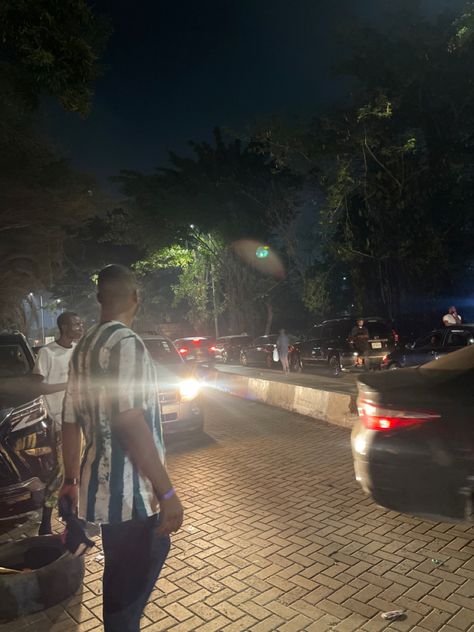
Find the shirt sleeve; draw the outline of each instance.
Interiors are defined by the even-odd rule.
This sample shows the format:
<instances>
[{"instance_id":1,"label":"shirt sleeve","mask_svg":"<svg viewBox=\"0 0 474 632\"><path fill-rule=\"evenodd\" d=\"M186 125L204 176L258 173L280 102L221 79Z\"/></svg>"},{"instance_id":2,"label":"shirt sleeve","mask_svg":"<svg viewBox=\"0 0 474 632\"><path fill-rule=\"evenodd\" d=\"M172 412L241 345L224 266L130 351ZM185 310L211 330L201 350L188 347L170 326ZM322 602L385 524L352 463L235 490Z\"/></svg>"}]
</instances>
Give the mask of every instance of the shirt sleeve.
<instances>
[{"instance_id":1,"label":"shirt sleeve","mask_svg":"<svg viewBox=\"0 0 474 632\"><path fill-rule=\"evenodd\" d=\"M111 351L110 358L111 390L110 396L113 414L119 414L134 409L146 410L148 406L147 401L147 393L150 386L156 388L156 385L147 384L148 375L146 357L146 350L142 341L133 336L122 339Z\"/></svg>"},{"instance_id":2,"label":"shirt sleeve","mask_svg":"<svg viewBox=\"0 0 474 632\"><path fill-rule=\"evenodd\" d=\"M51 368L51 356L47 348L44 347L39 350L33 370L33 373L41 376L47 381Z\"/></svg>"}]
</instances>

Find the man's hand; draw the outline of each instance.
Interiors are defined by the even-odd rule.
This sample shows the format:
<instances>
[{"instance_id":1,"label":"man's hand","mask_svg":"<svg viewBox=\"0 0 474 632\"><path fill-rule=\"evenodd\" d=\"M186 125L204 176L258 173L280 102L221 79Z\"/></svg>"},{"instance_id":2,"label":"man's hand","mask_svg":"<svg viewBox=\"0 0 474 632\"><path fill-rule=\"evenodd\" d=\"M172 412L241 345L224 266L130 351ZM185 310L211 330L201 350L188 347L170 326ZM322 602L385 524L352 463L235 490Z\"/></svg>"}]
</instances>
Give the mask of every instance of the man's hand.
<instances>
[{"instance_id":1,"label":"man's hand","mask_svg":"<svg viewBox=\"0 0 474 632\"><path fill-rule=\"evenodd\" d=\"M79 489L78 485L63 484L59 492L59 499L64 496L68 496L71 500L72 509L73 513L77 512L78 505Z\"/></svg>"},{"instance_id":2,"label":"man's hand","mask_svg":"<svg viewBox=\"0 0 474 632\"><path fill-rule=\"evenodd\" d=\"M160 508L160 522L156 532L157 535L162 536L168 535L179 530L182 524L184 512L180 501L177 495L175 494L167 500L163 499L159 500Z\"/></svg>"}]
</instances>

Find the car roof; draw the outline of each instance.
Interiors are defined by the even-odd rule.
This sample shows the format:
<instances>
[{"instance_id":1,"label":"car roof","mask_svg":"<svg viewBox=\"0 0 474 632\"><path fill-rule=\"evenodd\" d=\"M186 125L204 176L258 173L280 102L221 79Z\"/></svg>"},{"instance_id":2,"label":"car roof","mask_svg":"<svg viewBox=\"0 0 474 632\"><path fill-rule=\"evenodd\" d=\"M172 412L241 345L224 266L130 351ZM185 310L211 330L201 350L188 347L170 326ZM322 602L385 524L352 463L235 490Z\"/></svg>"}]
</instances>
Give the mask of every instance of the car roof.
<instances>
[{"instance_id":1,"label":"car roof","mask_svg":"<svg viewBox=\"0 0 474 632\"><path fill-rule=\"evenodd\" d=\"M209 336L191 336L189 337L177 338L176 340L184 341L203 340L207 340L212 338Z\"/></svg>"}]
</instances>

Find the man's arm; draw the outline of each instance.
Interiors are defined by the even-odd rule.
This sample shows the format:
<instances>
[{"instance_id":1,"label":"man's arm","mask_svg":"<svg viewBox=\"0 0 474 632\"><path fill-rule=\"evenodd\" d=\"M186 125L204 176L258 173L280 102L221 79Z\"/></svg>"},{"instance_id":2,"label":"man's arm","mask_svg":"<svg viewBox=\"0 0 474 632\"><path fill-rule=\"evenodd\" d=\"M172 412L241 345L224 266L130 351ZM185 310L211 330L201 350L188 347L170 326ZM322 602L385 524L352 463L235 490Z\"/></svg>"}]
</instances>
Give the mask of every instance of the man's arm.
<instances>
[{"instance_id":1,"label":"man's arm","mask_svg":"<svg viewBox=\"0 0 474 632\"><path fill-rule=\"evenodd\" d=\"M137 468L151 483L160 504L160 523L157 533L163 535L178 531L181 526L183 519L183 508L176 494L172 494L170 498L163 498L172 488L172 484L165 468L160 459L153 436L146 422L141 409L133 409L120 413L112 423L112 432L116 433L123 448Z\"/></svg>"}]
</instances>

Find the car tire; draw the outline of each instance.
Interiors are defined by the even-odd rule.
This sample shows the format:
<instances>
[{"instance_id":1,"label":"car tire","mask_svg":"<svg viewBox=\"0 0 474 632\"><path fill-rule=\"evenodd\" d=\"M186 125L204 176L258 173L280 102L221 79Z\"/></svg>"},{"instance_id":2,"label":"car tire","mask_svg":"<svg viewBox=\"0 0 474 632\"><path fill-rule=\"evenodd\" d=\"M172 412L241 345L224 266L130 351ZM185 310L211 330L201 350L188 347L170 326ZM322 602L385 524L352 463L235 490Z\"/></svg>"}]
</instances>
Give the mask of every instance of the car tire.
<instances>
[{"instance_id":1,"label":"car tire","mask_svg":"<svg viewBox=\"0 0 474 632\"><path fill-rule=\"evenodd\" d=\"M339 355L332 355L329 359L328 364L330 372L333 377L339 377L342 371Z\"/></svg>"},{"instance_id":2,"label":"car tire","mask_svg":"<svg viewBox=\"0 0 474 632\"><path fill-rule=\"evenodd\" d=\"M269 354L267 354L265 361L266 366L268 369L272 369L274 364L273 357Z\"/></svg>"},{"instance_id":3,"label":"car tire","mask_svg":"<svg viewBox=\"0 0 474 632\"><path fill-rule=\"evenodd\" d=\"M389 365L388 370L397 370L401 368L401 367L398 363L394 362Z\"/></svg>"},{"instance_id":4,"label":"car tire","mask_svg":"<svg viewBox=\"0 0 474 632\"><path fill-rule=\"evenodd\" d=\"M247 357L245 353L241 353L240 360L240 364L245 367L247 367L248 366L248 362Z\"/></svg>"},{"instance_id":5,"label":"car tire","mask_svg":"<svg viewBox=\"0 0 474 632\"><path fill-rule=\"evenodd\" d=\"M18 564L22 564L33 569L28 572L0 575L0 599L2 614L2 621L8 621L49 608L72 596L82 585L85 569L84 556L75 557L65 550L60 537L56 535L31 537L0 545L0 566L10 567Z\"/></svg>"}]
</instances>

